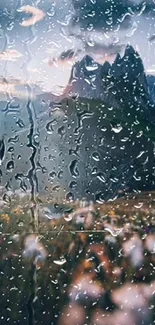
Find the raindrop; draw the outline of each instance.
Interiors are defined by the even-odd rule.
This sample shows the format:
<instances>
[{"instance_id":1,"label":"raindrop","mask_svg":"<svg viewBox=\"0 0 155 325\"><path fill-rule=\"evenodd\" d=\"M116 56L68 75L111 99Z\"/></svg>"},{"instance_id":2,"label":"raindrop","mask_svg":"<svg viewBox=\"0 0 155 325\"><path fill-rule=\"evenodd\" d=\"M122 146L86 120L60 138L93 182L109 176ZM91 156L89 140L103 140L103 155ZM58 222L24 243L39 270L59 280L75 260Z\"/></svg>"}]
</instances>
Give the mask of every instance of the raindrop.
<instances>
[{"instance_id":1,"label":"raindrop","mask_svg":"<svg viewBox=\"0 0 155 325\"><path fill-rule=\"evenodd\" d=\"M75 176L75 178L79 176L79 170L77 166L78 162L77 160L73 160L70 165L69 168L71 173L74 178Z\"/></svg>"},{"instance_id":2,"label":"raindrop","mask_svg":"<svg viewBox=\"0 0 155 325\"><path fill-rule=\"evenodd\" d=\"M46 218L50 220L53 219L53 216L50 209L46 207L44 207L41 211L41 217Z\"/></svg>"},{"instance_id":3,"label":"raindrop","mask_svg":"<svg viewBox=\"0 0 155 325\"><path fill-rule=\"evenodd\" d=\"M8 139L8 143L17 143L19 140L19 136L18 135L13 137L12 137Z\"/></svg>"},{"instance_id":4,"label":"raindrop","mask_svg":"<svg viewBox=\"0 0 155 325\"><path fill-rule=\"evenodd\" d=\"M61 266L66 263L66 259L64 258L60 260L54 260L53 262L57 265Z\"/></svg>"},{"instance_id":5,"label":"raindrop","mask_svg":"<svg viewBox=\"0 0 155 325\"><path fill-rule=\"evenodd\" d=\"M112 127L112 129L111 130L116 133L120 133L122 129L123 129L121 125L117 125L119 126Z\"/></svg>"},{"instance_id":6,"label":"raindrop","mask_svg":"<svg viewBox=\"0 0 155 325\"><path fill-rule=\"evenodd\" d=\"M66 195L66 200L69 201L73 201L74 200L74 196L72 192L68 192Z\"/></svg>"},{"instance_id":7,"label":"raindrop","mask_svg":"<svg viewBox=\"0 0 155 325\"><path fill-rule=\"evenodd\" d=\"M77 182L75 181L71 181L69 185L69 186L71 189L75 189L77 186Z\"/></svg>"},{"instance_id":8,"label":"raindrop","mask_svg":"<svg viewBox=\"0 0 155 325\"><path fill-rule=\"evenodd\" d=\"M72 214L69 215L65 217L64 216L64 220L68 221L67 222L71 221L73 217L72 218Z\"/></svg>"},{"instance_id":9,"label":"raindrop","mask_svg":"<svg viewBox=\"0 0 155 325\"><path fill-rule=\"evenodd\" d=\"M20 128L26 127L25 126L25 125L23 121L19 118L16 123Z\"/></svg>"},{"instance_id":10,"label":"raindrop","mask_svg":"<svg viewBox=\"0 0 155 325\"><path fill-rule=\"evenodd\" d=\"M14 162L15 161L11 160L7 163L6 168L8 172L12 172L14 168Z\"/></svg>"},{"instance_id":11,"label":"raindrop","mask_svg":"<svg viewBox=\"0 0 155 325\"><path fill-rule=\"evenodd\" d=\"M141 176L137 177L134 175L133 174L133 177L136 181L140 181L141 180Z\"/></svg>"},{"instance_id":12,"label":"raindrop","mask_svg":"<svg viewBox=\"0 0 155 325\"><path fill-rule=\"evenodd\" d=\"M58 133L61 137L62 138L65 133L65 128L66 127L62 126L58 129Z\"/></svg>"},{"instance_id":13,"label":"raindrop","mask_svg":"<svg viewBox=\"0 0 155 325\"><path fill-rule=\"evenodd\" d=\"M3 196L2 200L3 198L3 202L4 200L6 203L10 203L11 201L11 197L9 196L5 193Z\"/></svg>"},{"instance_id":14,"label":"raindrop","mask_svg":"<svg viewBox=\"0 0 155 325\"><path fill-rule=\"evenodd\" d=\"M146 0L143 4L143 5L140 11L137 15L137 16L141 16L145 10L146 8Z\"/></svg>"},{"instance_id":15,"label":"raindrop","mask_svg":"<svg viewBox=\"0 0 155 325\"><path fill-rule=\"evenodd\" d=\"M14 151L14 147L9 147L8 150L9 153L12 153Z\"/></svg>"},{"instance_id":16,"label":"raindrop","mask_svg":"<svg viewBox=\"0 0 155 325\"><path fill-rule=\"evenodd\" d=\"M51 171L49 175L50 177L50 178L54 179L56 177L56 173L57 172L53 171L52 172Z\"/></svg>"},{"instance_id":17,"label":"raindrop","mask_svg":"<svg viewBox=\"0 0 155 325\"><path fill-rule=\"evenodd\" d=\"M101 182L105 183L106 181L105 177L104 177L103 173L99 173L98 172L97 177Z\"/></svg>"},{"instance_id":18,"label":"raindrop","mask_svg":"<svg viewBox=\"0 0 155 325\"><path fill-rule=\"evenodd\" d=\"M139 209L143 206L143 202L140 202L136 205L133 206L138 209Z\"/></svg>"},{"instance_id":19,"label":"raindrop","mask_svg":"<svg viewBox=\"0 0 155 325\"><path fill-rule=\"evenodd\" d=\"M63 171L59 171L58 173L58 177L60 180L63 176Z\"/></svg>"},{"instance_id":20,"label":"raindrop","mask_svg":"<svg viewBox=\"0 0 155 325\"><path fill-rule=\"evenodd\" d=\"M100 156L99 156L98 152L94 152L92 155L93 161L94 159L97 163L100 159Z\"/></svg>"},{"instance_id":21,"label":"raindrop","mask_svg":"<svg viewBox=\"0 0 155 325\"><path fill-rule=\"evenodd\" d=\"M0 166L2 163L2 161L4 157L5 153L5 146L4 139L3 137L1 141L0 139Z\"/></svg>"},{"instance_id":22,"label":"raindrop","mask_svg":"<svg viewBox=\"0 0 155 325\"><path fill-rule=\"evenodd\" d=\"M105 227L104 230L109 232L113 237L116 237L122 232L123 228L116 229L112 229L108 227Z\"/></svg>"},{"instance_id":23,"label":"raindrop","mask_svg":"<svg viewBox=\"0 0 155 325\"><path fill-rule=\"evenodd\" d=\"M92 66L86 66L86 68L90 73L90 71L94 71L98 69L97 63L95 66L95 64Z\"/></svg>"},{"instance_id":24,"label":"raindrop","mask_svg":"<svg viewBox=\"0 0 155 325\"><path fill-rule=\"evenodd\" d=\"M132 27L130 31L125 35L128 37L130 37L134 34L137 29L138 25L137 26L136 22L134 22Z\"/></svg>"},{"instance_id":25,"label":"raindrop","mask_svg":"<svg viewBox=\"0 0 155 325\"><path fill-rule=\"evenodd\" d=\"M137 159L141 157L145 152L146 151L141 151L137 157L136 156Z\"/></svg>"},{"instance_id":26,"label":"raindrop","mask_svg":"<svg viewBox=\"0 0 155 325\"><path fill-rule=\"evenodd\" d=\"M55 8L53 6L48 12L47 10L47 15L51 17L53 17L55 14ZM58 48L58 45L57 46Z\"/></svg>"},{"instance_id":27,"label":"raindrop","mask_svg":"<svg viewBox=\"0 0 155 325\"><path fill-rule=\"evenodd\" d=\"M100 191L101 192L96 192L95 194L95 198L96 202L100 203L101 204L105 201L104 194L104 193Z\"/></svg>"},{"instance_id":28,"label":"raindrop","mask_svg":"<svg viewBox=\"0 0 155 325\"><path fill-rule=\"evenodd\" d=\"M56 192L58 192L60 190L60 186L58 185L55 186L51 189Z\"/></svg>"},{"instance_id":29,"label":"raindrop","mask_svg":"<svg viewBox=\"0 0 155 325\"><path fill-rule=\"evenodd\" d=\"M48 134L52 134L54 130L53 127L53 121L51 121L46 124L46 129Z\"/></svg>"},{"instance_id":30,"label":"raindrop","mask_svg":"<svg viewBox=\"0 0 155 325\"><path fill-rule=\"evenodd\" d=\"M97 169L98 168L94 167L91 173L92 175L96 175L97 173Z\"/></svg>"}]
</instances>

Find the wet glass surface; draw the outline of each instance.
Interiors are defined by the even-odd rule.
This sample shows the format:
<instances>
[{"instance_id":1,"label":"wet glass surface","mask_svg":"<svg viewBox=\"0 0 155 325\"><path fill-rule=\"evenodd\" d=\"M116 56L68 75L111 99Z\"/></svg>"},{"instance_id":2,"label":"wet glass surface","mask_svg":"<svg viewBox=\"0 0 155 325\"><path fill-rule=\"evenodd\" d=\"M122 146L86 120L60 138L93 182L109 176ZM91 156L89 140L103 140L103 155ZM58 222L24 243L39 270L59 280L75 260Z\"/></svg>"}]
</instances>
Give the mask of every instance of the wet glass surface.
<instances>
[{"instance_id":1,"label":"wet glass surface","mask_svg":"<svg viewBox=\"0 0 155 325\"><path fill-rule=\"evenodd\" d=\"M47 325L152 325L155 321L155 160L155 6L154 0L55 0L1 0L0 5L0 307L0 325L10 324Z\"/></svg>"}]
</instances>

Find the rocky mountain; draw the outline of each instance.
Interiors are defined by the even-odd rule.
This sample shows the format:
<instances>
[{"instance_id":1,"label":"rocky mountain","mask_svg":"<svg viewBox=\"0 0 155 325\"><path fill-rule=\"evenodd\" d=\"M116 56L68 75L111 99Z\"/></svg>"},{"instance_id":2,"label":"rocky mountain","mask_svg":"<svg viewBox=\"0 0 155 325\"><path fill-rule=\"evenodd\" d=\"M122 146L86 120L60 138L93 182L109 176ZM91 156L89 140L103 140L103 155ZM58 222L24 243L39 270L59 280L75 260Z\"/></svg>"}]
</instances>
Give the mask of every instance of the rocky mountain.
<instances>
[{"instance_id":1,"label":"rocky mountain","mask_svg":"<svg viewBox=\"0 0 155 325\"><path fill-rule=\"evenodd\" d=\"M118 108L131 105L129 106L137 105L137 110L141 110L145 113L149 108L151 112L154 105L150 99L150 94L148 88L148 84L144 69L143 63L139 54L134 49L132 46L128 45L125 50L124 54L122 57L118 54L115 59L113 63L106 62L102 65L99 64L87 55L80 61L75 63L73 67L67 90L69 96L77 95L78 97L87 98L98 98L109 104L113 105Z\"/></svg>"}]
</instances>

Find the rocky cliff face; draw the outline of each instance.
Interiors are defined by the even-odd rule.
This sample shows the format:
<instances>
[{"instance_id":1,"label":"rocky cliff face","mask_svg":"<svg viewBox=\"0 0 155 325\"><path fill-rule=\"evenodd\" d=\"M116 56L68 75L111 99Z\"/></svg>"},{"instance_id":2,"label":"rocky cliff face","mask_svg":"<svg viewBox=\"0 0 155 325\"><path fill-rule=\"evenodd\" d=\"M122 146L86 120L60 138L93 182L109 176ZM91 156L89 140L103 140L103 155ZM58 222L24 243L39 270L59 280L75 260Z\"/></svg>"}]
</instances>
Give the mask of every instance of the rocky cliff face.
<instances>
[{"instance_id":1,"label":"rocky cliff face","mask_svg":"<svg viewBox=\"0 0 155 325\"><path fill-rule=\"evenodd\" d=\"M105 62L102 66L96 62L89 56L85 56L80 62L76 62L72 70L71 76L69 81L68 92L69 96L76 95L79 97L92 98L99 98L108 103L117 107L136 104L138 109L145 110L152 109L152 103L150 100L150 95L148 89L147 79L145 74L144 69L143 63L139 55L132 46L127 46L124 53L123 58L118 54L115 59L112 65L108 62ZM143 106L143 108L139 106Z\"/></svg>"}]
</instances>

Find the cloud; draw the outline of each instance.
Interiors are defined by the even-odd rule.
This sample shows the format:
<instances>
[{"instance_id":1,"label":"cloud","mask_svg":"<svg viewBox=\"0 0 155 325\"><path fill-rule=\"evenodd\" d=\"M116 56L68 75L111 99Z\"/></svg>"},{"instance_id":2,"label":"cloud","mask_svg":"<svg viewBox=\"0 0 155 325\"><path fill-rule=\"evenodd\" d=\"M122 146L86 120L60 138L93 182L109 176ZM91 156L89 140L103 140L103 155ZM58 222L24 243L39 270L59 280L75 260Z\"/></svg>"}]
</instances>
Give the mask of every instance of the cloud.
<instances>
[{"instance_id":1,"label":"cloud","mask_svg":"<svg viewBox=\"0 0 155 325\"><path fill-rule=\"evenodd\" d=\"M155 5L154 1L143 1L138 3L133 0L105 0L107 1L101 0L72 0L72 4L74 9L74 14L72 20L72 28L78 26L83 30L91 31L93 29L97 30L112 31L117 28L126 29L131 26L132 17L136 15L143 15L147 14L151 12L155 9Z\"/></svg>"},{"instance_id":2,"label":"cloud","mask_svg":"<svg viewBox=\"0 0 155 325\"><path fill-rule=\"evenodd\" d=\"M59 58L62 62L63 61L67 59L71 59L75 56L76 52L74 49L69 49L66 51L62 52Z\"/></svg>"},{"instance_id":3,"label":"cloud","mask_svg":"<svg viewBox=\"0 0 155 325\"><path fill-rule=\"evenodd\" d=\"M93 28L96 30L104 29L106 31L113 30L116 26L121 25L121 27L126 28L130 26L130 22L131 18L134 14L135 5L129 0L124 1L124 0L107 1L99 0L94 1L88 0L72 0L73 7L75 11L72 21L73 26L79 25L83 29L91 30L89 29Z\"/></svg>"},{"instance_id":4,"label":"cloud","mask_svg":"<svg viewBox=\"0 0 155 325\"><path fill-rule=\"evenodd\" d=\"M73 36L82 43L82 50L87 53L91 55L100 55L104 57L105 54L110 57L114 55L122 50L126 43L126 38L131 38L134 33L137 32L138 25L137 21L139 21L141 17L146 18L150 17L150 15L155 15L155 1L153 0L82 0L71 0L73 7L74 11L71 22L70 27L70 35ZM117 36L118 42L113 39ZM94 41L97 36L98 38L98 42ZM153 42L153 38L149 40ZM91 40L88 39L89 36Z\"/></svg>"},{"instance_id":5,"label":"cloud","mask_svg":"<svg viewBox=\"0 0 155 325\"><path fill-rule=\"evenodd\" d=\"M84 44L85 52L89 54L90 53L100 55L104 55L111 56L115 55L119 52L124 48L124 44L116 44L112 42L112 43L107 44L95 42L93 43L93 47L92 45L90 46L88 42L85 41Z\"/></svg>"},{"instance_id":6,"label":"cloud","mask_svg":"<svg viewBox=\"0 0 155 325\"><path fill-rule=\"evenodd\" d=\"M62 52L59 57L58 57L48 60L48 64L51 66L53 65L57 66L59 64L63 64L67 62L71 62L76 60L77 56L81 51L80 49L74 50L76 49L69 49L67 50Z\"/></svg>"},{"instance_id":7,"label":"cloud","mask_svg":"<svg viewBox=\"0 0 155 325\"><path fill-rule=\"evenodd\" d=\"M9 61L13 61L18 59L23 56L22 55L22 54L15 49L7 49L4 51L0 51L0 60Z\"/></svg>"}]
</instances>

